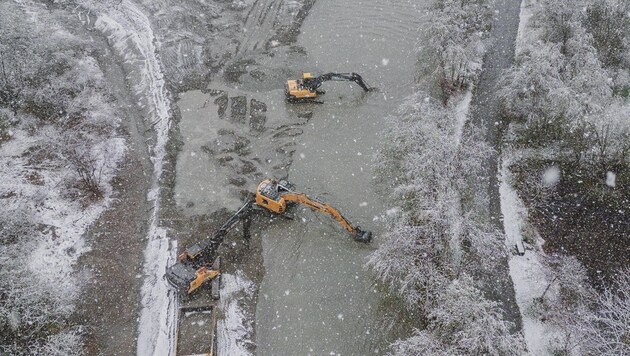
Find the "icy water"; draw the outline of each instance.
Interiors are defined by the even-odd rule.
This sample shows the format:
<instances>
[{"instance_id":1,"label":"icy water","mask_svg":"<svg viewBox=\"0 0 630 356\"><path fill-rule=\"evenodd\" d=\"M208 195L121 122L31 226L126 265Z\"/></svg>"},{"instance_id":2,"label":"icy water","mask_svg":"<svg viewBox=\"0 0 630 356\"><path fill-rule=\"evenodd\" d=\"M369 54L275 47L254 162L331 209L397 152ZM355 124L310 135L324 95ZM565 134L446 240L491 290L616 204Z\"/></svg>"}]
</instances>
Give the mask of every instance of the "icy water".
<instances>
[{"instance_id":1,"label":"icy water","mask_svg":"<svg viewBox=\"0 0 630 356\"><path fill-rule=\"evenodd\" d=\"M337 207L352 222L374 232L374 241L370 246L354 242L344 230L331 219L305 209L296 209L297 218L293 221L278 220L264 230L263 245L266 273L260 290L256 319L257 347L258 355L351 355L384 354L386 343L378 324L380 315L381 299L364 264L383 232L381 221L386 206L373 187L373 155L380 144L385 117L393 112L402 99L411 93L413 88L419 30L426 18L422 2L374 0L318 0L303 25L298 44L305 48L308 58L302 70L322 73L330 71L359 73L379 91L365 94L358 87L348 83L330 82L325 84L324 105L308 105L313 115L299 139L288 176L299 190L315 196Z\"/></svg>"}]
</instances>

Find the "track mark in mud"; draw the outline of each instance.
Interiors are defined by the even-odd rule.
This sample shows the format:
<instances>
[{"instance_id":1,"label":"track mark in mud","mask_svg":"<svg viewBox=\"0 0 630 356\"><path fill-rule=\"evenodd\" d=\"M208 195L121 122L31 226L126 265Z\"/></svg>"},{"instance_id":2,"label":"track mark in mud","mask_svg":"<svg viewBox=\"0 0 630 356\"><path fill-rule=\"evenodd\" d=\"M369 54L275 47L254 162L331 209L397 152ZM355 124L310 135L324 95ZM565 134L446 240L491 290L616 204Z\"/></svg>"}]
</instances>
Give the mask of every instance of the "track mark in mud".
<instances>
[{"instance_id":1,"label":"track mark in mud","mask_svg":"<svg viewBox=\"0 0 630 356\"><path fill-rule=\"evenodd\" d=\"M222 106L217 107L217 117L228 120L230 129L223 128L217 131L218 137L207 145L204 152L208 154L211 161L215 160L218 165L237 173L238 177L232 176L228 182L239 187L254 184L264 176L263 172L273 172L270 176L283 177L288 174L288 168L292 161L292 155L295 149L290 148L297 144L292 139L304 132L298 125L304 125L305 121L275 127L267 125L267 104L263 101L240 94L235 96L222 92L219 96Z\"/></svg>"},{"instance_id":2,"label":"track mark in mud","mask_svg":"<svg viewBox=\"0 0 630 356\"><path fill-rule=\"evenodd\" d=\"M304 132L301 126L306 124L310 118L299 117L286 111L284 106L276 103L284 100L281 93L264 94L254 93L228 88L202 90L185 93L178 103L182 116L180 124L180 132L184 140L184 146L178 157L177 164L177 182L175 188L175 195L177 206L181 207L186 215L196 215L215 210L219 207L237 208L241 202L239 198L252 191L261 180L268 177L282 178L287 176L297 145L296 138Z\"/></svg>"},{"instance_id":3,"label":"track mark in mud","mask_svg":"<svg viewBox=\"0 0 630 356\"><path fill-rule=\"evenodd\" d=\"M263 49L273 33L274 26L279 13L282 0L256 0L247 16L243 29L245 36L238 48L237 53L237 57L253 51Z\"/></svg>"}]
</instances>

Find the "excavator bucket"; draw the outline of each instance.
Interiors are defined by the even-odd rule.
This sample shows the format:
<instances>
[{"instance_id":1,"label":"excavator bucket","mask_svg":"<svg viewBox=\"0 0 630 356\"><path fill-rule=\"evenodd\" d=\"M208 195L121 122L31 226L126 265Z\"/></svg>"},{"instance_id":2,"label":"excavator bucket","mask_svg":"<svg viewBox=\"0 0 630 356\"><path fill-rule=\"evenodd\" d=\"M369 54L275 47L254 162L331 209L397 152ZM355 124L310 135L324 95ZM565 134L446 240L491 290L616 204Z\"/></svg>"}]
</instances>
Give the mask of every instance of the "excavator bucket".
<instances>
[{"instance_id":1,"label":"excavator bucket","mask_svg":"<svg viewBox=\"0 0 630 356\"><path fill-rule=\"evenodd\" d=\"M371 242L372 233L369 231L363 231L359 228L357 228L354 233L353 235L353 239L358 242L367 243Z\"/></svg>"}]
</instances>

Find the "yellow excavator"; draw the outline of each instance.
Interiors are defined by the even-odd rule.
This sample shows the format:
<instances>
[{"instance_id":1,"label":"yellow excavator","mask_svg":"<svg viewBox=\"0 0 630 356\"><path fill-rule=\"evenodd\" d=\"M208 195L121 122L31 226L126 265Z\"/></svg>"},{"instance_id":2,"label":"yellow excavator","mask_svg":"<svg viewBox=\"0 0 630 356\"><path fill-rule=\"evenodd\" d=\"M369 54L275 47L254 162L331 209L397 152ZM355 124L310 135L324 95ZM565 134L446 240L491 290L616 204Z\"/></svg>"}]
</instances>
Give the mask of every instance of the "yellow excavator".
<instances>
[{"instance_id":1,"label":"yellow excavator","mask_svg":"<svg viewBox=\"0 0 630 356\"><path fill-rule=\"evenodd\" d=\"M366 92L374 90L374 88L369 86L359 74L355 73L336 73L332 72L316 76L310 73L303 73L302 79L291 79L287 81L285 92L287 101L292 102L311 102L322 103L315 100L318 95L325 94L325 91L319 89L325 81L347 81L354 82L357 84Z\"/></svg>"},{"instance_id":2,"label":"yellow excavator","mask_svg":"<svg viewBox=\"0 0 630 356\"><path fill-rule=\"evenodd\" d=\"M283 214L287 208L287 204L292 202L307 206L314 210L331 216L349 232L351 233L355 241L360 242L367 243L371 241L371 232L361 230L360 226L355 226L351 223L335 208L327 204L310 197L303 193L299 193L292 190L292 186L284 180L278 181L270 179L266 179L258 185L256 193L256 204L277 214Z\"/></svg>"},{"instance_id":3,"label":"yellow excavator","mask_svg":"<svg viewBox=\"0 0 630 356\"><path fill-rule=\"evenodd\" d=\"M295 203L307 206L314 210L331 216L352 234L353 239L358 242L369 243L372 235L370 231L365 231L349 222L338 210L327 204L310 197L305 194L293 191L293 185L285 180L279 180L265 179L257 186L255 199L247 202L221 226L213 236L190 246L178 256L178 262L167 269L165 276L168 282L181 291L191 294L209 280L213 280L212 293L213 298L218 299L218 286L220 274L219 258L215 258L216 251L227 233L236 223L250 214L254 207L258 207L276 214L284 214L290 204Z\"/></svg>"},{"instance_id":4,"label":"yellow excavator","mask_svg":"<svg viewBox=\"0 0 630 356\"><path fill-rule=\"evenodd\" d=\"M253 205L254 201L248 201L220 227L218 231L211 237L196 243L186 248L178 257L178 262L172 266L168 267L165 276L168 282L179 290L191 294L209 280L215 280L217 284L212 286L212 297L218 300L218 287L220 272L220 259L215 257L216 251L227 233L236 223L249 214Z\"/></svg>"}]
</instances>

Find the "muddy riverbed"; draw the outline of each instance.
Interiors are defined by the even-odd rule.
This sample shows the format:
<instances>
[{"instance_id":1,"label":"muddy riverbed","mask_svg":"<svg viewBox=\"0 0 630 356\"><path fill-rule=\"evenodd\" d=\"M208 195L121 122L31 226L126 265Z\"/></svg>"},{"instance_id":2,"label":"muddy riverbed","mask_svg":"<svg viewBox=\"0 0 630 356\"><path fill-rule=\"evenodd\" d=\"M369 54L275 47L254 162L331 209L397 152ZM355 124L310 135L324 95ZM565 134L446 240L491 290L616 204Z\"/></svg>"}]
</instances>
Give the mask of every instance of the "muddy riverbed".
<instances>
[{"instance_id":1,"label":"muddy riverbed","mask_svg":"<svg viewBox=\"0 0 630 356\"><path fill-rule=\"evenodd\" d=\"M241 56L211 81L206 90L182 93L177 103L181 117L179 128L183 145L178 155L174 193L177 207L189 217L222 209L237 209L246 191L253 191L259 181L267 177L288 177L299 190L332 204L354 223L374 232L372 245L357 244L334 220L304 208L295 207L295 219L259 219L251 231L261 238L264 271L255 308L255 341L259 355L302 354L383 354L389 337L381 329L383 296L364 265L382 233L381 223L386 207L374 184L373 156L380 145L384 117L392 113L403 98L413 91L416 68L416 50L427 4L414 2L318 0L310 10L295 43L284 44L260 34L243 42ZM301 75L303 71L322 73L331 71L360 73L378 91L366 93L351 83L330 82L325 84L324 104L286 104L282 87L288 77ZM259 45L266 37L268 45Z\"/></svg>"},{"instance_id":2,"label":"muddy riverbed","mask_svg":"<svg viewBox=\"0 0 630 356\"><path fill-rule=\"evenodd\" d=\"M260 180L269 177L288 177L298 189L336 206L353 222L375 233L372 245L357 244L334 220L297 206L293 221L260 214L253 220L248 242L243 237L241 226L229 234L220 252L225 260L223 272L254 283L254 292L240 302L249 330L242 341L246 350L262 355L299 354L382 354L389 340L382 330L383 294L363 265L382 235L381 220L385 211L384 198L373 186L373 155L381 144L382 122L414 88L416 51L428 1L342 0L303 0L164 1L154 2L128 0L100 6L66 9L76 12L85 32L102 52L107 77L116 82L119 91L112 93L126 111L124 134L130 141L129 159L115 182L118 200L86 236L94 249L81 260L81 268L95 271L76 318L88 325L87 353L96 354L166 353L173 345L173 292L162 293L164 266L175 251L210 235L231 212L238 208ZM356 84L332 82L325 84L324 104L287 105L283 90L286 80L307 71L316 73L335 72L359 72L377 91L365 94ZM169 132L166 157L157 159L157 138ZM147 253L153 231L159 231L160 255ZM154 293L147 299L140 291L146 289Z\"/></svg>"}]
</instances>

